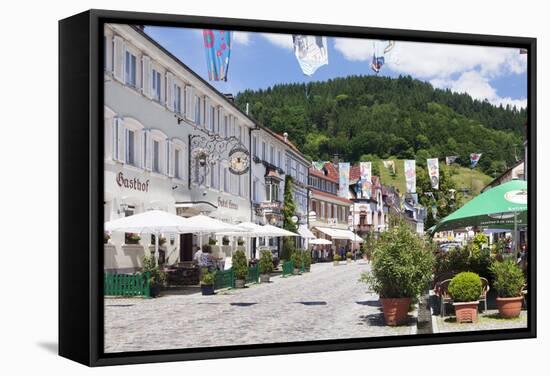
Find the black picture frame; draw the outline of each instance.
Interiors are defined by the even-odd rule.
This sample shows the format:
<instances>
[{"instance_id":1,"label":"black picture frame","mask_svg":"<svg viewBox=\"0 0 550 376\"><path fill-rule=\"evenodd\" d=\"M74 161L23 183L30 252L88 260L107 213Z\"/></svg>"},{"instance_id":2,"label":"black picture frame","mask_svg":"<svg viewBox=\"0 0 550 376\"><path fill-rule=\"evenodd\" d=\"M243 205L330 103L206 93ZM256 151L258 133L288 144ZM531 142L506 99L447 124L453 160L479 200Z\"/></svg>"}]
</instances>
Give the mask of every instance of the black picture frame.
<instances>
[{"instance_id":1,"label":"black picture frame","mask_svg":"<svg viewBox=\"0 0 550 376\"><path fill-rule=\"evenodd\" d=\"M375 348L528 338L536 338L536 263L536 119L536 39L532 38L345 26L161 14L99 10L90 10L59 21L59 355L90 366L267 355ZM103 25L107 22L201 28L207 27L228 28L233 30L372 38L381 39L522 48L528 50L528 121L527 128L528 150L529 220L528 237L530 250L528 254L529 275L528 328L521 329L371 338L365 339L330 340L294 343L284 343L104 354L103 347L102 253L100 249L102 245L103 146L102 122L103 110L103 56L102 41Z\"/></svg>"}]
</instances>

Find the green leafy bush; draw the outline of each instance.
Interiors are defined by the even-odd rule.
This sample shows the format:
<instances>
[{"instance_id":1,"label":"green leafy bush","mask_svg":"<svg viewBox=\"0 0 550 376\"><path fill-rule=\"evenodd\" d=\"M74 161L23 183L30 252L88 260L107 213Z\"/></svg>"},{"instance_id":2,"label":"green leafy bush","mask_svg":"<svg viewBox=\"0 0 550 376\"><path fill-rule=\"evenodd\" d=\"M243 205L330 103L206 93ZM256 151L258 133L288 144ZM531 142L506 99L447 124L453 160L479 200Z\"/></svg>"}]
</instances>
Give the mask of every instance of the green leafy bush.
<instances>
[{"instance_id":1,"label":"green leafy bush","mask_svg":"<svg viewBox=\"0 0 550 376\"><path fill-rule=\"evenodd\" d=\"M271 273L273 269L273 265L272 254L270 250L262 250L260 253L259 265L260 273L263 274L267 274Z\"/></svg>"},{"instance_id":2,"label":"green leafy bush","mask_svg":"<svg viewBox=\"0 0 550 376\"><path fill-rule=\"evenodd\" d=\"M211 272L204 272L202 276L200 281L202 285L213 285L214 283L215 277L215 273Z\"/></svg>"},{"instance_id":3,"label":"green leafy bush","mask_svg":"<svg viewBox=\"0 0 550 376\"><path fill-rule=\"evenodd\" d=\"M235 275L237 279L246 279L248 272L247 260L245 254L242 250L238 250L233 253L232 260L232 267L234 271Z\"/></svg>"},{"instance_id":4,"label":"green leafy bush","mask_svg":"<svg viewBox=\"0 0 550 376\"><path fill-rule=\"evenodd\" d=\"M493 286L497 292L498 296L504 298L521 296L521 290L525 282L523 273L520 267L512 260L506 260L502 262L495 262L492 264L490 269L494 277Z\"/></svg>"},{"instance_id":5,"label":"green leafy bush","mask_svg":"<svg viewBox=\"0 0 550 376\"><path fill-rule=\"evenodd\" d=\"M281 259L284 260L289 260L291 259L291 255L293 254L295 250L294 241L292 238L288 237L283 237L283 243L281 255Z\"/></svg>"},{"instance_id":6,"label":"green leafy bush","mask_svg":"<svg viewBox=\"0 0 550 376\"><path fill-rule=\"evenodd\" d=\"M333 256L333 261L339 261L341 260L341 256L339 254L335 253Z\"/></svg>"},{"instance_id":7,"label":"green leafy bush","mask_svg":"<svg viewBox=\"0 0 550 376\"><path fill-rule=\"evenodd\" d=\"M294 268L301 268L302 262L302 251L298 249L297 248L291 255L291 261L293 262L294 266Z\"/></svg>"},{"instance_id":8,"label":"green leafy bush","mask_svg":"<svg viewBox=\"0 0 550 376\"><path fill-rule=\"evenodd\" d=\"M152 256L144 256L142 260L142 266L143 264L142 271L144 273L149 273L149 281L152 286L161 286L165 285L166 281L166 277L167 277L165 272L161 271L156 262L155 258Z\"/></svg>"},{"instance_id":9,"label":"green leafy bush","mask_svg":"<svg viewBox=\"0 0 550 376\"><path fill-rule=\"evenodd\" d=\"M346 258L348 259L352 259L353 255L352 252L347 252L346 254Z\"/></svg>"},{"instance_id":10,"label":"green leafy bush","mask_svg":"<svg viewBox=\"0 0 550 376\"><path fill-rule=\"evenodd\" d=\"M311 265L312 258L311 257L311 253L309 250L305 250L304 252L303 250L302 256L305 269L309 269Z\"/></svg>"},{"instance_id":11,"label":"green leafy bush","mask_svg":"<svg viewBox=\"0 0 550 376\"><path fill-rule=\"evenodd\" d=\"M208 244L211 245L215 245L217 244L217 240L214 238L209 238Z\"/></svg>"},{"instance_id":12,"label":"green leafy bush","mask_svg":"<svg viewBox=\"0 0 550 376\"><path fill-rule=\"evenodd\" d=\"M471 272L462 272L453 277L449 285L448 290L454 302L466 302L477 301L480 296L482 288L481 280L478 274Z\"/></svg>"},{"instance_id":13,"label":"green leafy bush","mask_svg":"<svg viewBox=\"0 0 550 376\"><path fill-rule=\"evenodd\" d=\"M401 223L392 229L382 234L374 246L372 268L370 272L363 273L360 280L369 285L382 298L402 298L407 297L414 298L421 294L431 280L434 264L434 256L426 242L415 234L406 224Z\"/></svg>"},{"instance_id":14,"label":"green leafy bush","mask_svg":"<svg viewBox=\"0 0 550 376\"><path fill-rule=\"evenodd\" d=\"M243 246L245 242L243 239L239 238L237 241L237 245L239 246Z\"/></svg>"}]
</instances>

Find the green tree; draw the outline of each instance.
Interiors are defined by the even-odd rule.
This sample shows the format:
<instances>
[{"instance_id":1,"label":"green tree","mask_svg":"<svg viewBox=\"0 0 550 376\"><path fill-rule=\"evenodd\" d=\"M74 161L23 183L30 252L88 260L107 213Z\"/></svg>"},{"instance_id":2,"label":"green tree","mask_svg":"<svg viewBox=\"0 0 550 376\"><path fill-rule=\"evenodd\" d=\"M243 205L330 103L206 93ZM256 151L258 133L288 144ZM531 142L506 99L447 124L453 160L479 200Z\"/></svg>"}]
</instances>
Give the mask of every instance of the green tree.
<instances>
[{"instance_id":1,"label":"green tree","mask_svg":"<svg viewBox=\"0 0 550 376\"><path fill-rule=\"evenodd\" d=\"M294 201L293 186L293 180L290 175L286 175L285 179L284 196L283 206L282 210L283 220L283 229L293 232L297 232L297 227L292 218L296 212L296 206ZM285 260L289 260L293 251L295 250L294 239L291 237L283 237L283 247L282 251L281 258Z\"/></svg>"}]
</instances>

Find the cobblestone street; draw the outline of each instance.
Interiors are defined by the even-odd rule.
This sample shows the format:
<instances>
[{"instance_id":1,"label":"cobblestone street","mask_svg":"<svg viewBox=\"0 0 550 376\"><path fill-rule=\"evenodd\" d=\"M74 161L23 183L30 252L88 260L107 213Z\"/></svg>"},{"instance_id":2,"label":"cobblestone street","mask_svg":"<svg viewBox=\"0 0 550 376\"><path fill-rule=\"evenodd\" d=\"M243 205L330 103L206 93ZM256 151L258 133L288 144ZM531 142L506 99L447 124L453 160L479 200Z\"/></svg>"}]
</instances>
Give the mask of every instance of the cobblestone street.
<instances>
[{"instance_id":1,"label":"cobblestone street","mask_svg":"<svg viewBox=\"0 0 550 376\"><path fill-rule=\"evenodd\" d=\"M384 326L377 295L367 293L366 286L358 281L361 272L368 270L368 264L362 260L349 264L342 262L336 267L331 263L313 264L310 273L284 278L272 277L272 283L253 285L247 288L223 291L213 296L203 296L199 293L184 295L165 296L157 299L105 299L105 352L135 351L250 344L399 335L415 333L416 319L411 316L408 325L397 327Z\"/></svg>"}]
</instances>

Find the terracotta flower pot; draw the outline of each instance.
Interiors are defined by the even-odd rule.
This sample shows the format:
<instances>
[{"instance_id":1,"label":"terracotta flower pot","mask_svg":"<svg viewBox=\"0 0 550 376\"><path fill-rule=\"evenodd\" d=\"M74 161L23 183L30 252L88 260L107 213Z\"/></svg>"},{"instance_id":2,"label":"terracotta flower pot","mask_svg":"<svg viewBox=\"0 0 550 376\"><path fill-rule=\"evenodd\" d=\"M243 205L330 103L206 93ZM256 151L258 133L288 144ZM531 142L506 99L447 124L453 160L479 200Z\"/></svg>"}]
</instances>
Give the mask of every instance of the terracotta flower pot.
<instances>
[{"instance_id":1,"label":"terracotta flower pot","mask_svg":"<svg viewBox=\"0 0 550 376\"><path fill-rule=\"evenodd\" d=\"M390 326L394 326L402 324L407 321L407 317L409 308L411 302L411 298L380 298L382 306L384 317L385 323Z\"/></svg>"},{"instance_id":2,"label":"terracotta flower pot","mask_svg":"<svg viewBox=\"0 0 550 376\"><path fill-rule=\"evenodd\" d=\"M456 319L458 323L469 322L473 323L477 321L478 301L471 302L458 302L452 303L455 309Z\"/></svg>"},{"instance_id":3,"label":"terracotta flower pot","mask_svg":"<svg viewBox=\"0 0 550 376\"><path fill-rule=\"evenodd\" d=\"M499 311L499 315L503 318L514 318L519 316L521 311L523 300L523 296L518 297L504 298L497 297L496 300L497 306Z\"/></svg>"}]
</instances>

